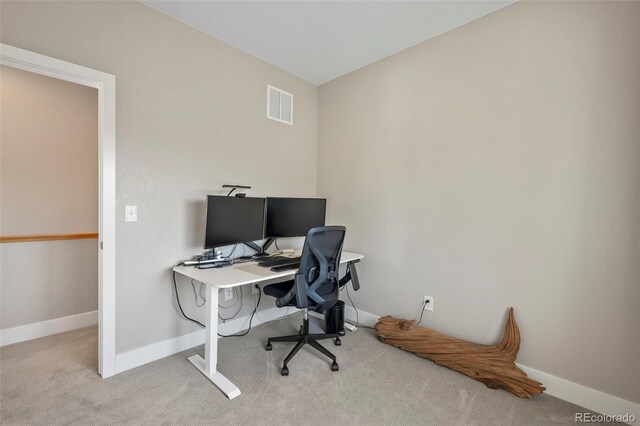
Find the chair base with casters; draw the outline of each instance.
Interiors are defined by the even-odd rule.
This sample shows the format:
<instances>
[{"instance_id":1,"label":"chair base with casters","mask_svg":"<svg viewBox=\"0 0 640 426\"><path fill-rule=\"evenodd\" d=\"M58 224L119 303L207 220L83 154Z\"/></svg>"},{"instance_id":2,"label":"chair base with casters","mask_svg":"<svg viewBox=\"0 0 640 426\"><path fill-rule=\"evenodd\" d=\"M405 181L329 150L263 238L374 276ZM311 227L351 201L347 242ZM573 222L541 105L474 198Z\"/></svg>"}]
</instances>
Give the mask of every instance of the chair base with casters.
<instances>
[{"instance_id":1,"label":"chair base with casters","mask_svg":"<svg viewBox=\"0 0 640 426\"><path fill-rule=\"evenodd\" d=\"M282 376L287 376L289 373L288 364L303 346L308 344L315 349L332 360L331 371L338 371L339 367L335 356L318 342L318 340L335 339L334 344L339 347L341 343L339 334L311 334L309 331L309 322L307 310L305 309L303 323L300 333L296 335L285 336L269 338L265 348L268 352L272 350L272 343L283 342L295 342L296 344L284 360L281 372Z\"/></svg>"}]
</instances>

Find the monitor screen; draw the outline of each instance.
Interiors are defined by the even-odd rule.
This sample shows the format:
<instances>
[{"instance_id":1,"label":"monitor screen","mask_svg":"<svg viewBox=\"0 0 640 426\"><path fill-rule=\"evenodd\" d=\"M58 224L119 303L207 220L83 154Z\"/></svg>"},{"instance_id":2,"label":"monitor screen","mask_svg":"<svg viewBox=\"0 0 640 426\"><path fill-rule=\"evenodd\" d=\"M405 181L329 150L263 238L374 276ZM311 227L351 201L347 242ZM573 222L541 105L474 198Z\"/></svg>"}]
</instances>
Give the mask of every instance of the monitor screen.
<instances>
[{"instance_id":1,"label":"monitor screen","mask_svg":"<svg viewBox=\"0 0 640 426\"><path fill-rule=\"evenodd\" d=\"M265 233L265 238L292 237L303 237L307 235L308 231L312 228L325 225L326 199L298 198L272 198L267 198Z\"/></svg>"},{"instance_id":2,"label":"monitor screen","mask_svg":"<svg viewBox=\"0 0 640 426\"><path fill-rule=\"evenodd\" d=\"M265 198L214 196L207 196L205 239L204 249L208 249L243 242L248 242L262 239L264 227L264 210Z\"/></svg>"}]
</instances>

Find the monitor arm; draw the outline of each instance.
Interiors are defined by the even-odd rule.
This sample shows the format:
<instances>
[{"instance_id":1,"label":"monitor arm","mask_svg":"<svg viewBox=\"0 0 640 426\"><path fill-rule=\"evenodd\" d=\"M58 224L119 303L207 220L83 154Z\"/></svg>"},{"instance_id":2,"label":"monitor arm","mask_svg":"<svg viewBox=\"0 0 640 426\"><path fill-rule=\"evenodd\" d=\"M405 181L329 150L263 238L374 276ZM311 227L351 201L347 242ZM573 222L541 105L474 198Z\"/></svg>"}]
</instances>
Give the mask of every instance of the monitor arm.
<instances>
[{"instance_id":1,"label":"monitor arm","mask_svg":"<svg viewBox=\"0 0 640 426\"><path fill-rule=\"evenodd\" d=\"M266 250L274 243L275 239L273 238L267 238L261 247L260 245L259 245L253 242L244 242L245 246L246 245L257 252L257 254L261 254L266 253Z\"/></svg>"}]
</instances>

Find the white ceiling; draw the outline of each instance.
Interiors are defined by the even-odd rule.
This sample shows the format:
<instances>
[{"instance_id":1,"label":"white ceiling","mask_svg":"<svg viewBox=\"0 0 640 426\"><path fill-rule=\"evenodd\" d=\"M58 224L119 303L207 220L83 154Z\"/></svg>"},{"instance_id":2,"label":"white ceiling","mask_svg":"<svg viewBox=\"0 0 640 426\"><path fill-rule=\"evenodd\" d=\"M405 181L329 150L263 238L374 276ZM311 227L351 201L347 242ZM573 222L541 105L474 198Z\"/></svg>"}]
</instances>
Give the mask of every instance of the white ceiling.
<instances>
[{"instance_id":1,"label":"white ceiling","mask_svg":"<svg viewBox=\"0 0 640 426\"><path fill-rule=\"evenodd\" d=\"M496 1L306 1L212 1L142 0L145 4L182 21L216 38L317 85L324 83L359 68L488 14L510 4L516 0Z\"/></svg>"}]
</instances>

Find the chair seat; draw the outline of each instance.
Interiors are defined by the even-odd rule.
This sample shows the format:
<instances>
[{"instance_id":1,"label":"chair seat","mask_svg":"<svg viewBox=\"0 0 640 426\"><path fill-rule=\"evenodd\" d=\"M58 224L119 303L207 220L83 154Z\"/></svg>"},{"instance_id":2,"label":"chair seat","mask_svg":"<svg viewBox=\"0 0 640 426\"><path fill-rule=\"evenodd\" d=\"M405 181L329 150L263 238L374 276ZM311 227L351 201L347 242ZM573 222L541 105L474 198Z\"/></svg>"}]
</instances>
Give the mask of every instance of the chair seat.
<instances>
[{"instance_id":1,"label":"chair seat","mask_svg":"<svg viewBox=\"0 0 640 426\"><path fill-rule=\"evenodd\" d=\"M274 297L277 299L282 297L286 295L293 288L294 284L294 280L291 280L268 285L263 287L264 294L270 296ZM287 305L293 305L294 303L290 303ZM291 301L295 302L295 298Z\"/></svg>"},{"instance_id":2,"label":"chair seat","mask_svg":"<svg viewBox=\"0 0 640 426\"><path fill-rule=\"evenodd\" d=\"M271 296L277 299L283 297L292 290L295 283L296 282L292 280L282 282L264 286L263 291L265 295ZM329 286L326 286L319 291L318 292L319 295L324 296L333 292L333 287ZM283 306L296 306L296 301L295 296L291 301ZM319 310L313 307L308 309L323 313L325 310ZM334 305L330 304L329 308Z\"/></svg>"}]
</instances>

